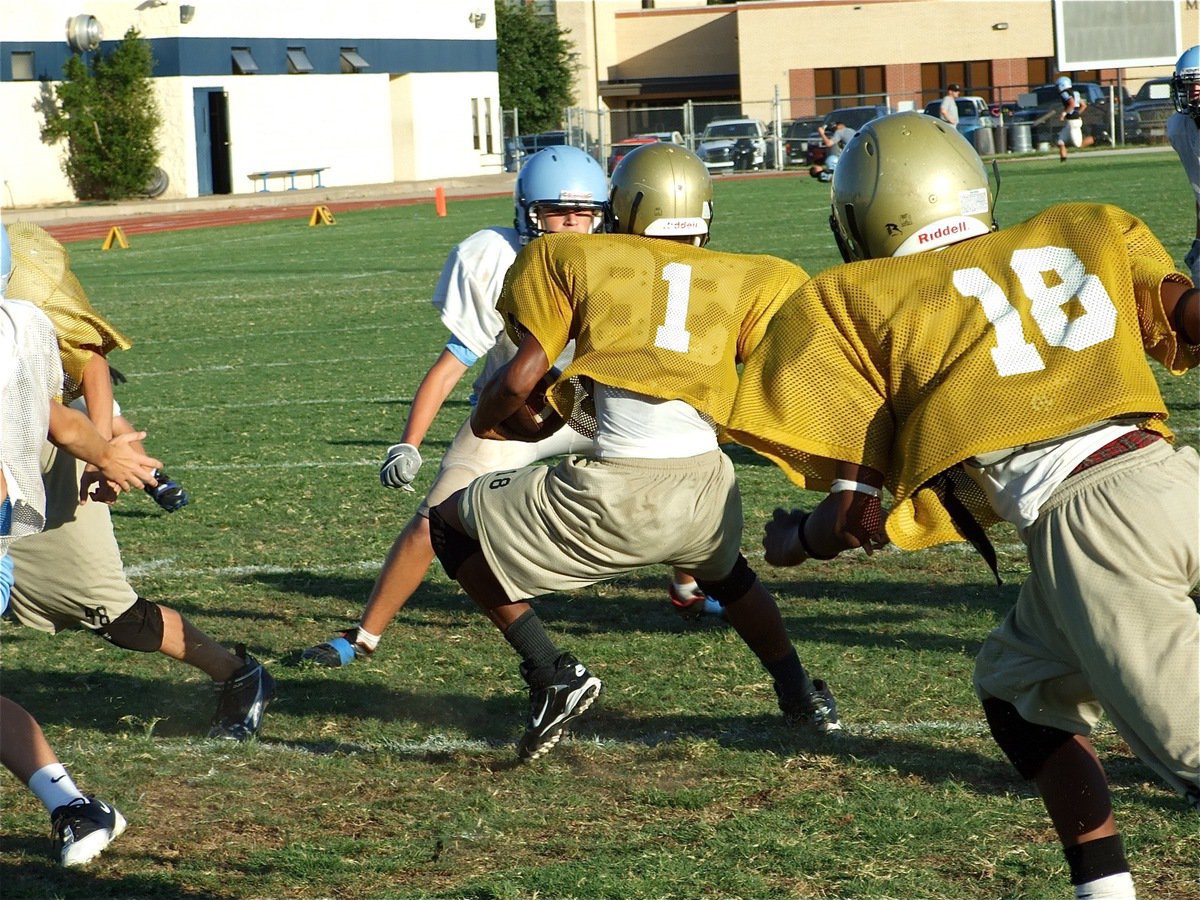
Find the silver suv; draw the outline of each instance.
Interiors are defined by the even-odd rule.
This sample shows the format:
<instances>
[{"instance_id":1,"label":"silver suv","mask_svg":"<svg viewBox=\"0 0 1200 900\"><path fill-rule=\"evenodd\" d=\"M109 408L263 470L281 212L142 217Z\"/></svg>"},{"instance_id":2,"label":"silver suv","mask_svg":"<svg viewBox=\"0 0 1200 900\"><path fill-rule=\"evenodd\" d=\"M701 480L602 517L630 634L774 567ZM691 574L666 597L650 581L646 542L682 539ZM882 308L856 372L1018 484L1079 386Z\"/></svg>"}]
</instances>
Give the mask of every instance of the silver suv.
<instances>
[{"instance_id":1,"label":"silver suv","mask_svg":"<svg viewBox=\"0 0 1200 900\"><path fill-rule=\"evenodd\" d=\"M746 118L712 120L707 124L701 136L696 152L710 172L737 169L756 169L764 167L766 153L766 130L762 121Z\"/></svg>"}]
</instances>

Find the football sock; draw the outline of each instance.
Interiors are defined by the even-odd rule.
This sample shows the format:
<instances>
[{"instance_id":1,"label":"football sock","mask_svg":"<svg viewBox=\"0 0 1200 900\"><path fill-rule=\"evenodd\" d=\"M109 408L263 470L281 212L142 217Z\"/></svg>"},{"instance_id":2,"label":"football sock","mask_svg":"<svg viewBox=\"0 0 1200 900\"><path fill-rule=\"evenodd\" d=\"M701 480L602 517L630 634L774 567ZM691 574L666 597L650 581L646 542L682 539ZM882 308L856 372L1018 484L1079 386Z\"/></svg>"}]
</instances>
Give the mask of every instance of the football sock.
<instances>
[{"instance_id":1,"label":"football sock","mask_svg":"<svg viewBox=\"0 0 1200 900\"><path fill-rule=\"evenodd\" d=\"M355 640L356 643L360 644L369 651L373 651L377 648L382 636L373 634L365 630L360 623L357 627L357 634Z\"/></svg>"},{"instance_id":2,"label":"football sock","mask_svg":"<svg viewBox=\"0 0 1200 900\"><path fill-rule=\"evenodd\" d=\"M682 583L673 579L673 587L677 596L682 599L686 599L698 593L702 593L698 585L695 581L686 582Z\"/></svg>"},{"instance_id":3,"label":"football sock","mask_svg":"<svg viewBox=\"0 0 1200 900\"><path fill-rule=\"evenodd\" d=\"M78 789L62 764L57 762L44 766L31 776L28 786L51 814L56 809L84 796Z\"/></svg>"},{"instance_id":4,"label":"football sock","mask_svg":"<svg viewBox=\"0 0 1200 900\"><path fill-rule=\"evenodd\" d=\"M556 661L562 652L547 635L542 624L534 611L530 609L511 624L504 633L505 638L521 657L529 671L534 671L548 668L553 670Z\"/></svg>"},{"instance_id":5,"label":"football sock","mask_svg":"<svg viewBox=\"0 0 1200 900\"><path fill-rule=\"evenodd\" d=\"M1075 886L1075 900L1136 900L1136 892L1130 872L1124 872L1104 877L1084 884Z\"/></svg>"},{"instance_id":6,"label":"football sock","mask_svg":"<svg viewBox=\"0 0 1200 900\"><path fill-rule=\"evenodd\" d=\"M1120 835L1114 835L1064 848L1064 854L1070 870L1071 878L1077 900L1130 900L1135 897L1134 888Z\"/></svg>"},{"instance_id":7,"label":"football sock","mask_svg":"<svg viewBox=\"0 0 1200 900\"><path fill-rule=\"evenodd\" d=\"M772 676L781 695L809 694L816 690L811 678L799 660L797 651L793 648L788 655L772 662L763 661L763 665Z\"/></svg>"}]
</instances>

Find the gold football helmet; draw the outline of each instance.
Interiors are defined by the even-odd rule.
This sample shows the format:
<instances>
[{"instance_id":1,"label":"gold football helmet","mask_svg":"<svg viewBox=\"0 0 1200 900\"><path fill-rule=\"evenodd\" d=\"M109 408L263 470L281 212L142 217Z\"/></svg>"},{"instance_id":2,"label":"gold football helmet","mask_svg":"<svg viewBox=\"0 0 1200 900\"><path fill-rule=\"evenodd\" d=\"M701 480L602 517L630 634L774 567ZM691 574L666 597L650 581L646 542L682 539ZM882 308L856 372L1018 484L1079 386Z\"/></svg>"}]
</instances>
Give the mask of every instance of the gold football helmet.
<instances>
[{"instance_id":1,"label":"gold football helmet","mask_svg":"<svg viewBox=\"0 0 1200 900\"><path fill-rule=\"evenodd\" d=\"M925 113L905 112L881 117L862 126L841 155L833 176L831 228L845 261L907 255L948 245L997 230L993 214L994 200L983 163L970 143L952 126Z\"/></svg>"},{"instance_id":2,"label":"gold football helmet","mask_svg":"<svg viewBox=\"0 0 1200 900\"><path fill-rule=\"evenodd\" d=\"M665 238L690 237L696 246L703 246L708 240L713 207L712 178L697 155L685 147L665 141L640 146L625 156L616 167L611 176L610 197L615 233L634 234Z\"/></svg>"}]
</instances>

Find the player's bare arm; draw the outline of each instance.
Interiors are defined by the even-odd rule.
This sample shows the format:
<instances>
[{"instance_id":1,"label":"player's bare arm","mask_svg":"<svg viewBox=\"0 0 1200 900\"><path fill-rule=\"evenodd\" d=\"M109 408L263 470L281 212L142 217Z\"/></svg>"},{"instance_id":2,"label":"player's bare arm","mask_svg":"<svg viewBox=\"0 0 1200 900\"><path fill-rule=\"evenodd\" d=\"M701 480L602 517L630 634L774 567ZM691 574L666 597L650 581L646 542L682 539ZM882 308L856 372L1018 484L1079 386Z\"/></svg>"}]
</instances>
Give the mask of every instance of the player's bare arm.
<instances>
[{"instance_id":1,"label":"player's bare arm","mask_svg":"<svg viewBox=\"0 0 1200 900\"><path fill-rule=\"evenodd\" d=\"M111 372L106 358L102 353L94 351L84 367L81 378L83 396L87 404L88 417L106 440L113 436L113 400Z\"/></svg>"},{"instance_id":2,"label":"player's bare arm","mask_svg":"<svg viewBox=\"0 0 1200 900\"><path fill-rule=\"evenodd\" d=\"M137 449L137 445L145 436L145 432L131 432L106 440L83 413L54 402L50 407L49 436L51 441L80 459L97 467L104 478L126 490L156 484L153 472L163 464ZM81 488L81 501L87 498L86 486Z\"/></svg>"},{"instance_id":3,"label":"player's bare arm","mask_svg":"<svg viewBox=\"0 0 1200 900\"><path fill-rule=\"evenodd\" d=\"M1173 281L1164 281L1160 289L1160 296L1164 312L1179 340L1190 345L1200 344L1200 288L1192 287Z\"/></svg>"},{"instance_id":4,"label":"player's bare arm","mask_svg":"<svg viewBox=\"0 0 1200 900\"><path fill-rule=\"evenodd\" d=\"M419 447L449 394L469 369L466 365L447 350L443 350L427 372L417 389L400 442Z\"/></svg>"},{"instance_id":5,"label":"player's bare arm","mask_svg":"<svg viewBox=\"0 0 1200 900\"><path fill-rule=\"evenodd\" d=\"M884 516L880 500L884 479L882 473L870 467L839 461L830 493L811 511L775 509L772 521L766 525L763 542L767 563L781 566L797 565L809 558L830 559L844 551L861 547L868 555L888 542L883 527Z\"/></svg>"},{"instance_id":6,"label":"player's bare arm","mask_svg":"<svg viewBox=\"0 0 1200 900\"><path fill-rule=\"evenodd\" d=\"M537 338L528 333L523 339L514 358L494 375L483 388L471 418L472 430L477 437L492 439L509 439L508 435L497 426L518 411L535 390L551 367L551 363Z\"/></svg>"},{"instance_id":7,"label":"player's bare arm","mask_svg":"<svg viewBox=\"0 0 1200 900\"><path fill-rule=\"evenodd\" d=\"M427 372L416 391L400 442L389 447L379 473L382 486L410 491L423 462L419 447L446 399L469 367L453 355L448 349L444 349Z\"/></svg>"}]
</instances>

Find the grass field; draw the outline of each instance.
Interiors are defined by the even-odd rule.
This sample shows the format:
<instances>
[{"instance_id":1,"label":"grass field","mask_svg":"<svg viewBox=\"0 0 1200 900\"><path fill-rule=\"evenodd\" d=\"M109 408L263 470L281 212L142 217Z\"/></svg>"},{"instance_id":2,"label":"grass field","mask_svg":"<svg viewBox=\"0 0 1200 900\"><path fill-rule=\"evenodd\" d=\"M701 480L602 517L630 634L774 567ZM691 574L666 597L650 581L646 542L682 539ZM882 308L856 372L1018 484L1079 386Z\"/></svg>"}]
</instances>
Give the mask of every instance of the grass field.
<instances>
[{"instance_id":1,"label":"grass field","mask_svg":"<svg viewBox=\"0 0 1200 900\"><path fill-rule=\"evenodd\" d=\"M847 734L836 742L799 735L782 726L768 679L734 633L717 621L688 627L665 604L665 568L536 604L551 634L605 681L606 693L570 740L534 766L517 766L513 748L528 707L512 651L437 566L371 659L337 671L288 666L293 653L356 621L387 548L422 496L379 488L377 462L400 433L415 386L446 337L427 301L449 246L479 227L511 221L508 199L453 202L444 220L427 205L338 214L336 227L311 228L302 220L137 236L127 251L72 244L73 265L95 304L134 339L134 348L112 360L129 378L117 398L194 502L171 516L138 493L113 510L129 577L141 594L176 608L223 642L243 641L274 670L280 690L258 742L233 746L203 738L215 700L203 675L159 656L121 652L79 631L53 637L3 623L3 692L34 712L81 787L117 804L131 823L126 834L87 870L63 872L50 860L47 818L39 803L11 777L0 782L0 882L4 898L155 898L1039 898L1071 895L1064 861L1040 801L993 746L969 683L976 649L1015 598L1027 564L1012 531L994 531L1005 586L996 588L984 563L967 544L776 570L762 562L760 531L774 505L810 505L771 464L734 447L746 508L745 552L777 597L804 662L836 689ZM1143 217L1180 261L1192 238L1192 194L1173 154L1151 153L1004 164L997 217L1009 225L1056 201L1111 201ZM1199 898L1197 821L1105 724L1097 736L1142 897ZM717 182L713 248L780 254L815 272L837 260L827 227L828 187L799 175ZM1198 443L1200 378L1161 379L1181 441ZM429 486L439 455L468 411L465 378L430 433L418 489Z\"/></svg>"}]
</instances>

